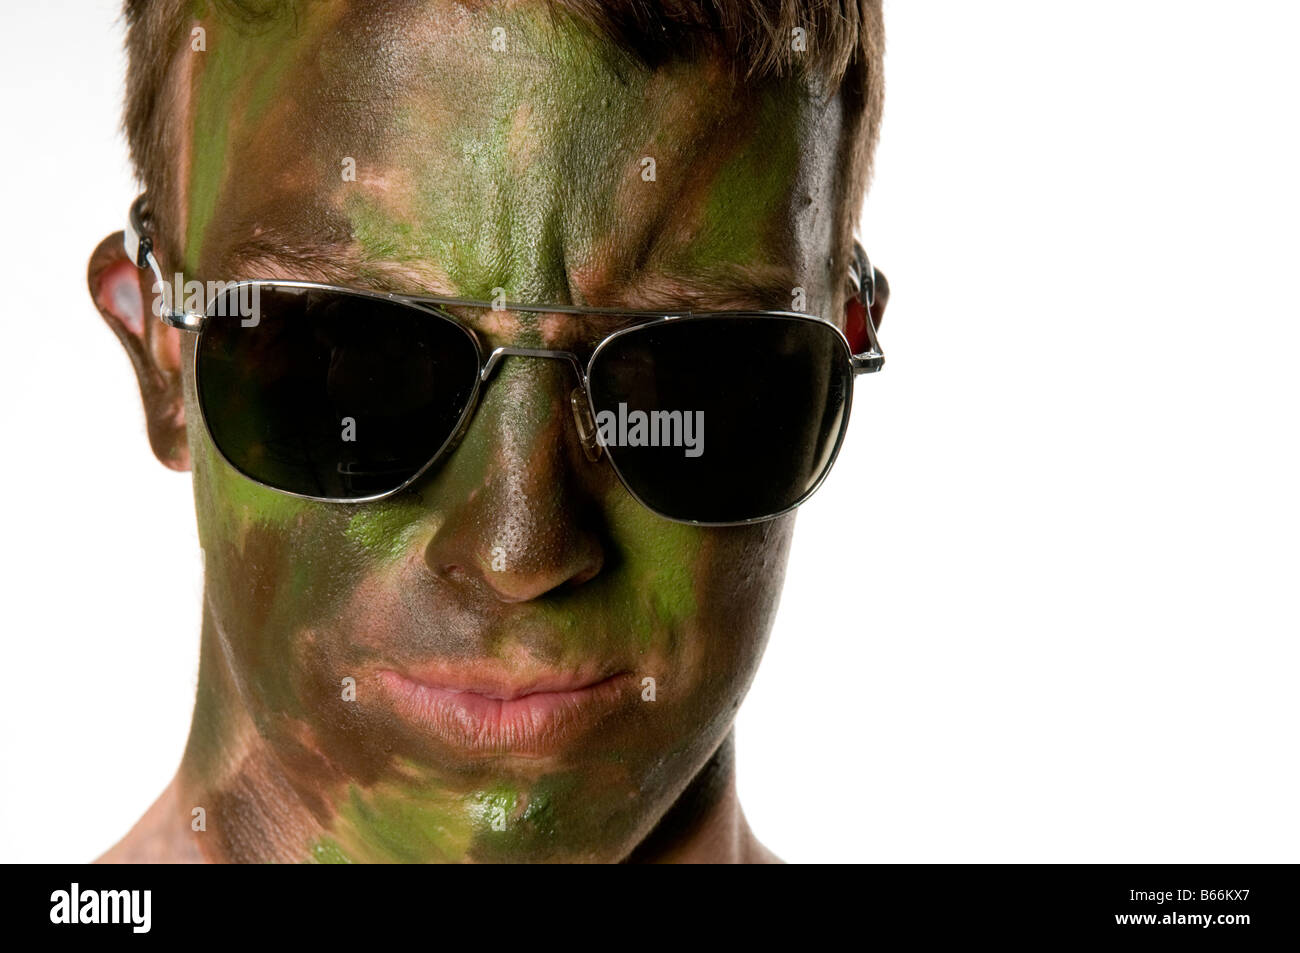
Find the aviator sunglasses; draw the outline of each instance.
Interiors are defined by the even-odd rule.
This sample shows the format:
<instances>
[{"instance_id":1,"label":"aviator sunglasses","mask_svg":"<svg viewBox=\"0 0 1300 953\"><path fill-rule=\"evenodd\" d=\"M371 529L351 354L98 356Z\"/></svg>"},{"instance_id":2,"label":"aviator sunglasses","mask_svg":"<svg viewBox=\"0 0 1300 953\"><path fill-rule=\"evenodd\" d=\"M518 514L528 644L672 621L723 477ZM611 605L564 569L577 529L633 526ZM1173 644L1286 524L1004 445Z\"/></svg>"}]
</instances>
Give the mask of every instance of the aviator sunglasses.
<instances>
[{"instance_id":1,"label":"aviator sunglasses","mask_svg":"<svg viewBox=\"0 0 1300 953\"><path fill-rule=\"evenodd\" d=\"M197 335L193 370L202 420L218 452L235 469L258 484L293 496L340 503L380 500L404 489L449 456L466 430L495 370L505 357L563 360L571 366L578 382L568 399L584 454L594 463L605 453L624 488L646 508L671 521L705 525L742 525L779 516L799 506L819 487L833 463L847 428L855 375L880 371L884 361L870 313L878 276L859 244L848 276L854 290L845 332L817 315L774 311L649 312L386 294L310 282L270 280L220 284L201 311L178 306L153 252L144 194L131 207L124 246L137 267L154 271L164 323ZM571 351L506 346L488 350L455 312L476 309L531 313L611 316L626 325L600 340L584 361Z\"/></svg>"}]
</instances>

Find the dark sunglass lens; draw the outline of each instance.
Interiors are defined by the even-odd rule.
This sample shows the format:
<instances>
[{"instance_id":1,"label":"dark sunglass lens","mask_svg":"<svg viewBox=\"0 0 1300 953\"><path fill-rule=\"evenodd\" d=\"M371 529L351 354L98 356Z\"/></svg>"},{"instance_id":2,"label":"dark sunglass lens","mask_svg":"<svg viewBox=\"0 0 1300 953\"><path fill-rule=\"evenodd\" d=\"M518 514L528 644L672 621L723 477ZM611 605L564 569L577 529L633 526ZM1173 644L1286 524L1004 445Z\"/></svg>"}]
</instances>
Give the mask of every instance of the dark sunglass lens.
<instances>
[{"instance_id":1,"label":"dark sunglass lens","mask_svg":"<svg viewBox=\"0 0 1300 953\"><path fill-rule=\"evenodd\" d=\"M197 392L211 438L226 459L246 476L281 490L316 497L353 500L397 489L420 471L455 435L474 392L479 370L478 350L468 332L451 321L416 307L366 295L264 284L250 312L247 290L240 301L235 290L215 302L197 345Z\"/></svg>"},{"instance_id":2,"label":"dark sunglass lens","mask_svg":"<svg viewBox=\"0 0 1300 953\"><path fill-rule=\"evenodd\" d=\"M627 487L649 507L671 518L708 523L734 523L775 515L799 503L814 490L831 463L846 423L852 380L851 362L842 337L828 323L792 318L748 316L722 316L669 321L638 328L612 338L596 354L589 381L598 432Z\"/></svg>"}]
</instances>

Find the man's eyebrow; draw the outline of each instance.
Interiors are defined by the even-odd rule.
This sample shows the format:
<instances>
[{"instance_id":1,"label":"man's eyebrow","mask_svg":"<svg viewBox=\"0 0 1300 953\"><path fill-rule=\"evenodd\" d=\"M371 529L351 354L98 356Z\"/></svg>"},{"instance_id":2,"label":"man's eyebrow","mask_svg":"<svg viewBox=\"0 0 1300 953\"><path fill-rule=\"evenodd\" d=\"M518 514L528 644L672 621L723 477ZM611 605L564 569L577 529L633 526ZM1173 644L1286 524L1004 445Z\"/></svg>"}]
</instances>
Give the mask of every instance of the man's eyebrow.
<instances>
[{"instance_id":1,"label":"man's eyebrow","mask_svg":"<svg viewBox=\"0 0 1300 953\"><path fill-rule=\"evenodd\" d=\"M641 310L670 311L759 310L791 310L800 282L791 269L781 266L736 267L693 274L652 273L639 276L618 295L620 306Z\"/></svg>"},{"instance_id":2,"label":"man's eyebrow","mask_svg":"<svg viewBox=\"0 0 1300 953\"><path fill-rule=\"evenodd\" d=\"M302 246L252 240L233 247L222 257L224 270L241 280L302 280L332 283L335 278L342 276L354 268L353 257L346 245L327 242Z\"/></svg>"},{"instance_id":3,"label":"man's eyebrow","mask_svg":"<svg viewBox=\"0 0 1300 953\"><path fill-rule=\"evenodd\" d=\"M226 257L226 271L241 278L312 282L406 296L455 299L465 297L449 286L442 271L433 263L383 261L363 257L353 243L322 242L309 245L270 244L254 240L236 247ZM597 300L576 302L578 307L671 313L701 311L792 310L800 281L790 268L776 265L760 266L738 266L693 274L659 272L641 273L628 282L614 284L601 292ZM573 306L570 302L524 300L508 293L508 299L517 304Z\"/></svg>"},{"instance_id":4,"label":"man's eyebrow","mask_svg":"<svg viewBox=\"0 0 1300 953\"><path fill-rule=\"evenodd\" d=\"M237 246L225 256L225 271L255 280L307 281L376 292L416 296L455 297L442 272L431 263L376 261L360 254L352 242L324 242L309 244L266 243L254 240Z\"/></svg>"}]
</instances>

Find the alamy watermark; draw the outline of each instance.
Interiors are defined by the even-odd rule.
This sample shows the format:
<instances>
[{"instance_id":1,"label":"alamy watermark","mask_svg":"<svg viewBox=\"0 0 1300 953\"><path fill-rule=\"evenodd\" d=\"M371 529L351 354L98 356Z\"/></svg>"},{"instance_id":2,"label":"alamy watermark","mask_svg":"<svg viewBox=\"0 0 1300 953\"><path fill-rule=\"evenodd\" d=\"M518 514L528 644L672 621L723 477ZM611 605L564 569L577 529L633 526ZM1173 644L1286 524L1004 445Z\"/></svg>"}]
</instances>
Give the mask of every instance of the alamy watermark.
<instances>
[{"instance_id":1,"label":"alamy watermark","mask_svg":"<svg viewBox=\"0 0 1300 953\"><path fill-rule=\"evenodd\" d=\"M147 889L119 890L81 890L79 883L72 882L69 890L56 890L51 895L50 922L56 924L129 924L135 933L149 933L151 926L151 891Z\"/></svg>"},{"instance_id":2,"label":"alamy watermark","mask_svg":"<svg viewBox=\"0 0 1300 953\"><path fill-rule=\"evenodd\" d=\"M170 285L154 282L153 314L157 317L163 317L168 307L184 312L208 314L208 303L213 302L213 317L240 317L242 327L256 327L260 321L260 284L234 281L216 281L200 282L196 280L185 281L182 273L176 273Z\"/></svg>"},{"instance_id":3,"label":"alamy watermark","mask_svg":"<svg viewBox=\"0 0 1300 953\"><path fill-rule=\"evenodd\" d=\"M704 411L658 411L628 410L626 403L619 403L617 411L603 410L596 415L597 439L602 446L645 447L684 447L686 457L697 458L704 453Z\"/></svg>"}]
</instances>

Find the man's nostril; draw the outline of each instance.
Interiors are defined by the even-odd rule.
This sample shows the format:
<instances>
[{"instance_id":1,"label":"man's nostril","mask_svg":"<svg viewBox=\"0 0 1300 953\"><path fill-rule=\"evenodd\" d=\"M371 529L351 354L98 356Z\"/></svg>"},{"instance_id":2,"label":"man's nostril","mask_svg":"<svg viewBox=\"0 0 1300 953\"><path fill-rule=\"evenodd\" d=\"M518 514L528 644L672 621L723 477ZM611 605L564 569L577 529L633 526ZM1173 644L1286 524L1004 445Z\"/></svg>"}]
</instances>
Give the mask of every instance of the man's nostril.
<instances>
[{"instance_id":1,"label":"man's nostril","mask_svg":"<svg viewBox=\"0 0 1300 953\"><path fill-rule=\"evenodd\" d=\"M599 574L603 565L603 560L595 560L583 569L571 576L567 583L571 587L581 586L592 579Z\"/></svg>"}]
</instances>

